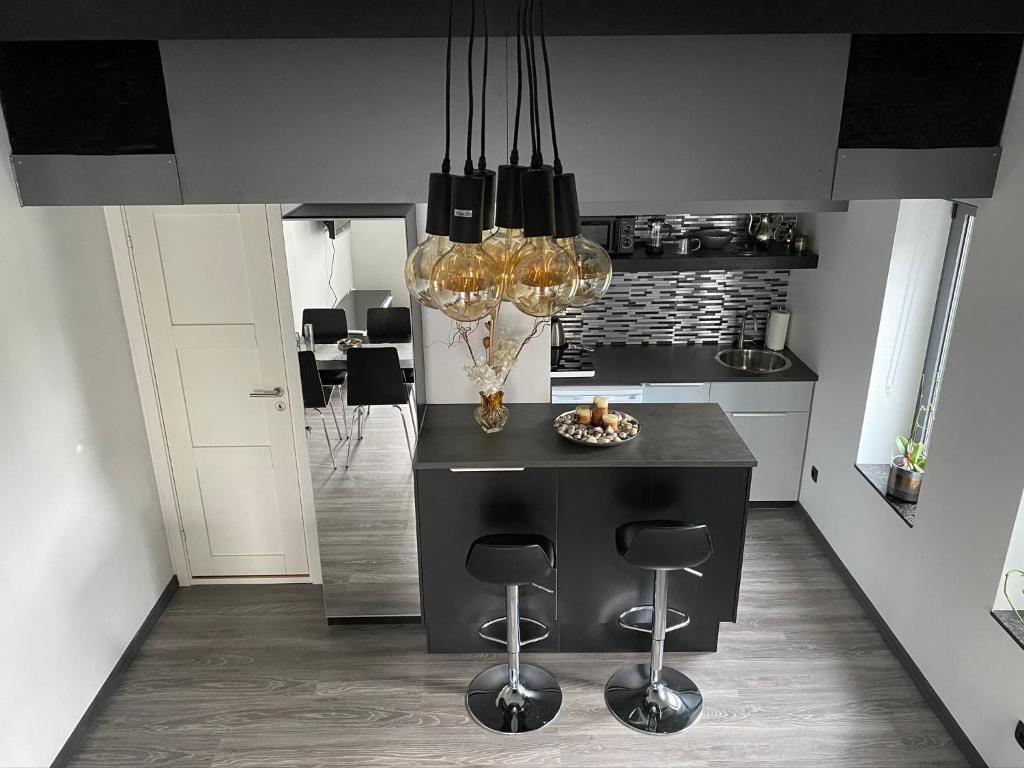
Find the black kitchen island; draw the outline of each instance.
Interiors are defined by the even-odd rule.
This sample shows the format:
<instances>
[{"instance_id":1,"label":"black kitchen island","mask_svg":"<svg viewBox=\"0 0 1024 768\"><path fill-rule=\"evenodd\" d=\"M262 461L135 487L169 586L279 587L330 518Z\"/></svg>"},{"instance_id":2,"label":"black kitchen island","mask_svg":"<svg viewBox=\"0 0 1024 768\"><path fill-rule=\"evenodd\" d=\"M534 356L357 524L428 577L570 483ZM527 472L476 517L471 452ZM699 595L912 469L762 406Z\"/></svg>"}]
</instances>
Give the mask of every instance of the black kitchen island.
<instances>
[{"instance_id":1,"label":"black kitchen island","mask_svg":"<svg viewBox=\"0 0 1024 768\"><path fill-rule=\"evenodd\" d=\"M414 463L422 615L431 653L494 651L494 646L477 635L482 622L504 615L504 589L474 580L463 567L470 544L481 535L504 532L539 533L556 543L556 570L546 584L521 589L521 615L547 624L551 636L527 649L539 651L642 651L649 648L650 636L621 628L616 619L626 609L652 602L653 574L630 566L616 552L615 529L624 523L648 518L708 524L715 552L701 568L703 579L680 571L669 574L670 605L691 615L690 626L668 635L667 651L714 651L720 622L736 619L751 470L757 462L717 404L630 405L629 412L641 422L641 435L631 443L610 447L578 446L557 435L550 423L566 407L546 404L511 405L509 423L501 433L486 436L474 422L470 405L429 405L423 418Z\"/></svg>"}]
</instances>

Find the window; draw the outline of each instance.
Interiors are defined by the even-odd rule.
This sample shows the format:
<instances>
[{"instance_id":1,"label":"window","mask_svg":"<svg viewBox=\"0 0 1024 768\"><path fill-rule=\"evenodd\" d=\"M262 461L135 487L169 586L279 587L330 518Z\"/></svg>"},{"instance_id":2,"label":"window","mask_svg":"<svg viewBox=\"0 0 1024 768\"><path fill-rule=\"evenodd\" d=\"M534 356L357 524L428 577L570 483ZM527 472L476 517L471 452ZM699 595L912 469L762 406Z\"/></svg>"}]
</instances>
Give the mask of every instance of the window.
<instances>
[{"instance_id":1,"label":"window","mask_svg":"<svg viewBox=\"0 0 1024 768\"><path fill-rule=\"evenodd\" d=\"M906 487L890 486L892 461L904 453L896 442L899 437L921 445L912 458L925 460L936 420L944 372L976 211L973 206L945 200L900 200L857 461L857 468L911 527L916 519L916 491L923 484L904 474ZM918 481L923 462L912 465Z\"/></svg>"}]
</instances>

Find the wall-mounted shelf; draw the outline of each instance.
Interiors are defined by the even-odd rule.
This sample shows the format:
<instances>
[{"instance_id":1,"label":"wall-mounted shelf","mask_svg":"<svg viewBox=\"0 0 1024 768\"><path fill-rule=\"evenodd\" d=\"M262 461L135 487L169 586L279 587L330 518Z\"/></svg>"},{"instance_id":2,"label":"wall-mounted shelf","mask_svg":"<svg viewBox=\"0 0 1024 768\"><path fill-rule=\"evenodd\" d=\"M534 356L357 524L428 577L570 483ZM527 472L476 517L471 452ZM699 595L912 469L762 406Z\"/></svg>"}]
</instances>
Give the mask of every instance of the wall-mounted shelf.
<instances>
[{"instance_id":1,"label":"wall-mounted shelf","mask_svg":"<svg viewBox=\"0 0 1024 768\"><path fill-rule=\"evenodd\" d=\"M818 262L818 254L811 252L794 254L782 248L754 255L741 255L729 249L717 251L699 251L693 256L679 256L667 254L662 256L649 256L643 252L641 243L637 256L612 258L614 272L681 272L719 270L734 271L816 269Z\"/></svg>"}]
</instances>

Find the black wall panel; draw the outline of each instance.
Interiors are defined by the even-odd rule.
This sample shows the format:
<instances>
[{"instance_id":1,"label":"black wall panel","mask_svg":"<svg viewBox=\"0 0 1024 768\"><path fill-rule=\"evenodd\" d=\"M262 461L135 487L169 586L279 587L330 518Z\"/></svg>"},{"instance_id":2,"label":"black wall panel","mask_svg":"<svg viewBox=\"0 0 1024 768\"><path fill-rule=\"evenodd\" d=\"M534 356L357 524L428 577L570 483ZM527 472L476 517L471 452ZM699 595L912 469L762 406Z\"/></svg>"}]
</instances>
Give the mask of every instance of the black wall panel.
<instances>
[{"instance_id":1,"label":"black wall panel","mask_svg":"<svg viewBox=\"0 0 1024 768\"><path fill-rule=\"evenodd\" d=\"M14 154L70 154L77 155L172 154L174 150L159 49L156 41L93 41L85 42L0 42L0 98Z\"/></svg>"},{"instance_id":2,"label":"black wall panel","mask_svg":"<svg viewBox=\"0 0 1024 768\"><path fill-rule=\"evenodd\" d=\"M839 143L842 148L896 148L915 149L961 147L989 147L998 145L1021 51L1022 36L1017 34L924 34L920 35L854 35L852 39Z\"/></svg>"}]
</instances>

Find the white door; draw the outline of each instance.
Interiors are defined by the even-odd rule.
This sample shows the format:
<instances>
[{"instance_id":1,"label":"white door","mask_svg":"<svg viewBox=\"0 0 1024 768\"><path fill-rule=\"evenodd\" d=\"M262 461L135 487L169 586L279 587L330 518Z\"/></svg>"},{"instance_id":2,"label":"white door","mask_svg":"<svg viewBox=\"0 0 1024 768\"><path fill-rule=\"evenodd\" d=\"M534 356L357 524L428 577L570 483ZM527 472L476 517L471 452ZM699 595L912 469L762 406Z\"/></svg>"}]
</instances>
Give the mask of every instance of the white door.
<instances>
[{"instance_id":1,"label":"white door","mask_svg":"<svg viewBox=\"0 0 1024 768\"><path fill-rule=\"evenodd\" d=\"M289 410L282 334L266 209L262 205L134 207L125 208L128 232L190 570L192 576L303 576L308 571L292 416Z\"/></svg>"}]
</instances>

